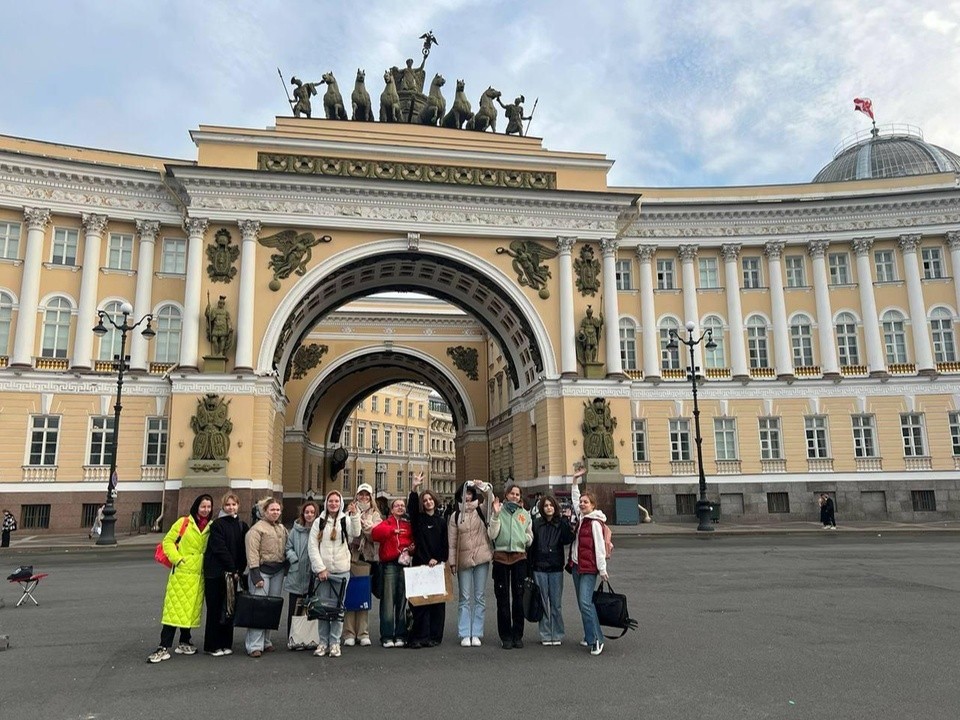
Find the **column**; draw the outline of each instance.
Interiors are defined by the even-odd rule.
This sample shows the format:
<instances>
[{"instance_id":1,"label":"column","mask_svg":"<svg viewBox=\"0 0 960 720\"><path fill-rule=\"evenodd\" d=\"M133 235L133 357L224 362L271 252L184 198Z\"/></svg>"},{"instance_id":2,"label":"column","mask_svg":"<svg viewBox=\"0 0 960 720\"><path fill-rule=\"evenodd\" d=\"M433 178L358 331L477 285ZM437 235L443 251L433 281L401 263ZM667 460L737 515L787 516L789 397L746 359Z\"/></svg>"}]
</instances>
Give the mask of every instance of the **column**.
<instances>
[{"instance_id":1,"label":"column","mask_svg":"<svg viewBox=\"0 0 960 720\"><path fill-rule=\"evenodd\" d=\"M25 207L24 216L27 227L27 235L21 284L13 354L10 361L11 366L32 367L36 340L36 332L43 247L46 228L50 219L50 212L49 208Z\"/></svg>"},{"instance_id":2,"label":"column","mask_svg":"<svg viewBox=\"0 0 960 720\"><path fill-rule=\"evenodd\" d=\"M950 252L952 271L952 276L954 280L955 296L956 297L955 304L956 312L960 315L960 231L948 231L946 235L947 244Z\"/></svg>"},{"instance_id":3,"label":"column","mask_svg":"<svg viewBox=\"0 0 960 720\"><path fill-rule=\"evenodd\" d=\"M808 251L812 259L814 288L818 330L818 341L820 354L821 372L824 377L839 377L839 368L835 343L825 255L829 242L825 240L813 240L808 243Z\"/></svg>"},{"instance_id":4,"label":"column","mask_svg":"<svg viewBox=\"0 0 960 720\"><path fill-rule=\"evenodd\" d=\"M698 330L702 330L699 326L700 320L696 290L697 286L696 273L694 265L698 252L698 245L679 245L678 252L681 262L681 285L684 313L681 325L685 325L686 321L692 321L698 326ZM697 345L694 349L694 364L701 369L701 373L705 374L701 345ZM686 337L682 330L681 337Z\"/></svg>"},{"instance_id":5,"label":"column","mask_svg":"<svg viewBox=\"0 0 960 720\"><path fill-rule=\"evenodd\" d=\"M860 304L868 370L871 376L887 376L885 354L882 340L874 290L870 253L874 243L873 237L854 238L852 244L856 258Z\"/></svg>"},{"instance_id":6,"label":"column","mask_svg":"<svg viewBox=\"0 0 960 720\"><path fill-rule=\"evenodd\" d=\"M78 369L88 369L92 367L93 334L92 329L97 323L98 283L100 268L102 238L108 222L107 216L89 213L81 213L81 219L84 230L84 248L77 322L75 333L71 367Z\"/></svg>"},{"instance_id":7,"label":"column","mask_svg":"<svg viewBox=\"0 0 960 720\"><path fill-rule=\"evenodd\" d=\"M602 255L602 299L605 328L607 377L623 376L619 339L619 314L616 281L616 258L619 241L612 239L601 239L600 244Z\"/></svg>"},{"instance_id":8,"label":"column","mask_svg":"<svg viewBox=\"0 0 960 720\"><path fill-rule=\"evenodd\" d=\"M659 329L656 322L655 299L653 280L653 261L658 246L652 245L637 245L636 252L639 264L639 284L641 309L643 370L644 378L660 380L661 376L661 367L659 347Z\"/></svg>"},{"instance_id":9,"label":"column","mask_svg":"<svg viewBox=\"0 0 960 720\"><path fill-rule=\"evenodd\" d=\"M208 220L204 218L185 218L184 227L188 234L188 238L183 317L180 356L180 368L198 368L198 352L201 308L201 289L203 265L202 259L203 251L203 237L208 225Z\"/></svg>"},{"instance_id":10,"label":"column","mask_svg":"<svg viewBox=\"0 0 960 720\"><path fill-rule=\"evenodd\" d=\"M909 309L914 347L917 372L928 374L936 372L934 363L921 282L921 273L917 256L917 250L921 238L921 234L906 234L899 237L899 246L903 255L905 277L907 288Z\"/></svg>"},{"instance_id":11,"label":"column","mask_svg":"<svg viewBox=\"0 0 960 720\"><path fill-rule=\"evenodd\" d=\"M572 249L576 241L576 237L557 237L557 244L559 255L559 282L561 365L561 374L565 377L577 377L576 345L575 340L576 331L574 313L574 293Z\"/></svg>"},{"instance_id":12,"label":"column","mask_svg":"<svg viewBox=\"0 0 960 720\"><path fill-rule=\"evenodd\" d=\"M253 336L256 260L256 243L262 225L257 220L242 220L238 223L242 234L239 296L236 329L236 346L235 369L253 372Z\"/></svg>"},{"instance_id":13,"label":"column","mask_svg":"<svg viewBox=\"0 0 960 720\"><path fill-rule=\"evenodd\" d=\"M156 236L159 231L159 221L137 220L136 225L139 240L138 249L138 258L137 279L134 304L134 322L152 311L152 286ZM130 369L136 371L147 371L148 340L138 331L131 334L130 358Z\"/></svg>"},{"instance_id":14,"label":"column","mask_svg":"<svg viewBox=\"0 0 960 720\"><path fill-rule=\"evenodd\" d=\"M790 379L794 378L794 372L786 311L786 306L781 258L785 243L772 241L765 244L765 253L768 259L768 274L771 298L771 319L773 327L774 357L774 367L778 379Z\"/></svg>"},{"instance_id":15,"label":"column","mask_svg":"<svg viewBox=\"0 0 960 720\"><path fill-rule=\"evenodd\" d=\"M725 289L728 319L730 356L732 375L734 379L744 379L749 378L749 370L747 364L744 343L744 335L740 287L740 272L738 264L738 259L741 248L741 244L723 244L721 248L721 256L724 262L725 282Z\"/></svg>"}]
</instances>

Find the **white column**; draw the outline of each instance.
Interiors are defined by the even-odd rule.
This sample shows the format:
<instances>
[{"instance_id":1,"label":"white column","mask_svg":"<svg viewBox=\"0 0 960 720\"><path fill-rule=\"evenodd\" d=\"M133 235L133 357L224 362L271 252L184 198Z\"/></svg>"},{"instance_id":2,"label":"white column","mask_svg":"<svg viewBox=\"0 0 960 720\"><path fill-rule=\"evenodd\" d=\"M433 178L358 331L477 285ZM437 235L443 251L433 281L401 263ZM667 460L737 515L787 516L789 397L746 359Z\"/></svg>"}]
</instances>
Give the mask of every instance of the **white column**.
<instances>
[{"instance_id":1,"label":"white column","mask_svg":"<svg viewBox=\"0 0 960 720\"><path fill-rule=\"evenodd\" d=\"M874 290L872 268L870 253L874 243L873 237L854 238L852 243L856 258L858 285L868 371L873 376L883 376L887 374L884 351Z\"/></svg>"},{"instance_id":2,"label":"white column","mask_svg":"<svg viewBox=\"0 0 960 720\"><path fill-rule=\"evenodd\" d=\"M698 251L698 245L679 245L678 252L681 262L681 285L684 313L682 325L689 321L693 321L699 328L700 320L697 297L697 281L694 263L697 257ZM694 349L694 364L703 371L704 366L701 345L696 345Z\"/></svg>"},{"instance_id":3,"label":"white column","mask_svg":"<svg viewBox=\"0 0 960 720\"><path fill-rule=\"evenodd\" d=\"M237 318L235 370L253 371L253 332L256 265L256 243L261 225L257 220L240 220L239 225L242 234L239 297Z\"/></svg>"},{"instance_id":4,"label":"white column","mask_svg":"<svg viewBox=\"0 0 960 720\"><path fill-rule=\"evenodd\" d=\"M954 282L955 296L955 303L956 313L960 316L960 231L948 231L946 235L947 244L949 249L951 258L952 274Z\"/></svg>"},{"instance_id":5,"label":"white column","mask_svg":"<svg viewBox=\"0 0 960 720\"><path fill-rule=\"evenodd\" d=\"M139 240L138 247L138 264L134 306L134 323L152 311L152 289L155 245L156 237L159 231L159 221L135 220ZM145 371L147 368L148 340L138 331L131 334L130 363L131 370Z\"/></svg>"},{"instance_id":6,"label":"white column","mask_svg":"<svg viewBox=\"0 0 960 720\"><path fill-rule=\"evenodd\" d=\"M92 367L92 352L94 335L91 330L97 323L98 282L100 270L102 237L108 222L107 216L89 213L81 213L81 219L85 234L83 260L78 308L77 326L75 330L74 345L71 368L88 369Z\"/></svg>"},{"instance_id":7,"label":"white column","mask_svg":"<svg viewBox=\"0 0 960 720\"><path fill-rule=\"evenodd\" d=\"M562 376L576 377L577 373L577 366L575 336L576 332L574 314L574 293L572 249L576 241L576 237L557 237L557 244L559 255L559 280L561 367Z\"/></svg>"},{"instance_id":8,"label":"white column","mask_svg":"<svg viewBox=\"0 0 960 720\"><path fill-rule=\"evenodd\" d=\"M725 286L729 332L728 346L729 344L732 375L735 379L749 378L749 372L745 353L742 309L740 291L740 272L738 261L741 244L723 244L721 248L721 256L724 262Z\"/></svg>"},{"instance_id":9,"label":"white column","mask_svg":"<svg viewBox=\"0 0 960 720\"><path fill-rule=\"evenodd\" d=\"M27 227L27 234L18 310L13 354L11 358L11 366L32 366L34 352L36 345L36 331L43 246L46 227L50 218L50 210L46 208L28 207L24 209L24 217Z\"/></svg>"},{"instance_id":10,"label":"white column","mask_svg":"<svg viewBox=\"0 0 960 720\"><path fill-rule=\"evenodd\" d=\"M616 281L616 258L619 241L612 239L601 239L600 244L602 255L602 300L604 316L606 347L606 368L607 376L623 376L619 339L619 314Z\"/></svg>"},{"instance_id":11,"label":"white column","mask_svg":"<svg viewBox=\"0 0 960 720\"><path fill-rule=\"evenodd\" d=\"M835 341L825 256L829 241L824 240L813 240L808 243L808 251L812 259L814 287L818 329L818 338L821 366L821 372L824 377L834 377L839 376L839 369Z\"/></svg>"},{"instance_id":12,"label":"white column","mask_svg":"<svg viewBox=\"0 0 960 720\"><path fill-rule=\"evenodd\" d=\"M783 276L781 259L785 243L772 241L765 244L765 253L768 259L768 274L771 298L771 319L773 328L774 356L775 371L779 379L788 379L793 378L794 372L787 320Z\"/></svg>"},{"instance_id":13,"label":"white column","mask_svg":"<svg viewBox=\"0 0 960 720\"><path fill-rule=\"evenodd\" d=\"M188 242L184 300L184 314L182 324L180 359L179 363L182 368L198 368L201 301L203 238L208 225L208 220L204 218L187 218L184 222L184 227L188 234Z\"/></svg>"},{"instance_id":14,"label":"white column","mask_svg":"<svg viewBox=\"0 0 960 720\"><path fill-rule=\"evenodd\" d=\"M921 238L921 234L906 234L899 237L899 246L903 255L905 278L907 286L908 299L917 371L923 373L935 372L931 343L921 281L921 272L916 252Z\"/></svg>"},{"instance_id":15,"label":"white column","mask_svg":"<svg viewBox=\"0 0 960 720\"><path fill-rule=\"evenodd\" d=\"M640 300L641 307L643 371L645 379L659 379L661 375L661 367L659 347L659 330L656 321L655 298L653 280L653 260L657 249L656 245L637 245L636 252L639 264L639 278Z\"/></svg>"}]
</instances>

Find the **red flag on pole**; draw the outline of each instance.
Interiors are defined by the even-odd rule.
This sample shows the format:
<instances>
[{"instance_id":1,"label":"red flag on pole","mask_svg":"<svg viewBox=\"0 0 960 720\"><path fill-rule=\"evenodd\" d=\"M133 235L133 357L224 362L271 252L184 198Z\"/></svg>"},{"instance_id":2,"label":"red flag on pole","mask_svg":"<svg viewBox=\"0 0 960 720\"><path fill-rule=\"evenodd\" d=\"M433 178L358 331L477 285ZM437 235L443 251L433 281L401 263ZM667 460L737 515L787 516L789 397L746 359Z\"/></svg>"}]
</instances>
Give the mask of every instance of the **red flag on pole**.
<instances>
[{"instance_id":1,"label":"red flag on pole","mask_svg":"<svg viewBox=\"0 0 960 720\"><path fill-rule=\"evenodd\" d=\"M872 107L872 101L868 98L854 98L854 109L867 115L873 120L875 119Z\"/></svg>"}]
</instances>

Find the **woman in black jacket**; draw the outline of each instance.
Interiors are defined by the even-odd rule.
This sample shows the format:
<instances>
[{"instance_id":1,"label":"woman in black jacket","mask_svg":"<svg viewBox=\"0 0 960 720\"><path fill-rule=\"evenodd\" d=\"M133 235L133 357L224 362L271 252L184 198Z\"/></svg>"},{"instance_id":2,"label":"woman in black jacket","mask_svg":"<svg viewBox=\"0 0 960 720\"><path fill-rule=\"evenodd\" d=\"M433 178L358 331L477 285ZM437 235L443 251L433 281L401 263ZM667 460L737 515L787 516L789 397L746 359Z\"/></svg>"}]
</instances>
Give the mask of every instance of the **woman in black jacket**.
<instances>
[{"instance_id":1,"label":"woman in black jacket","mask_svg":"<svg viewBox=\"0 0 960 720\"><path fill-rule=\"evenodd\" d=\"M223 496L221 513L211 526L203 563L205 600L207 606L204 639L204 652L217 657L232 654L233 634L232 620L221 622L226 598L227 584L232 583L235 587L246 566L246 556L244 538L249 526L238 517L239 509L239 497L231 491Z\"/></svg>"},{"instance_id":2,"label":"woman in black jacket","mask_svg":"<svg viewBox=\"0 0 960 720\"><path fill-rule=\"evenodd\" d=\"M574 538L573 528L567 520L561 516L558 503L552 495L545 495L539 502L539 516L534 520L533 529L534 538L530 554L532 560L533 576L540 591L544 606L544 614L539 623L539 632L542 646L559 646L564 636L564 626L561 606L565 557L564 546L573 542Z\"/></svg>"},{"instance_id":3,"label":"woman in black jacket","mask_svg":"<svg viewBox=\"0 0 960 720\"><path fill-rule=\"evenodd\" d=\"M448 557L448 543L446 519L440 511L440 503L432 491L428 489L418 495L417 491L424 479L422 471L415 476L407 505L408 512L413 532L414 541L413 566L433 566L446 564ZM445 603L441 602L433 604L420 606L411 606L414 620L410 641L406 647L413 649L438 646L442 642L445 614Z\"/></svg>"}]
</instances>

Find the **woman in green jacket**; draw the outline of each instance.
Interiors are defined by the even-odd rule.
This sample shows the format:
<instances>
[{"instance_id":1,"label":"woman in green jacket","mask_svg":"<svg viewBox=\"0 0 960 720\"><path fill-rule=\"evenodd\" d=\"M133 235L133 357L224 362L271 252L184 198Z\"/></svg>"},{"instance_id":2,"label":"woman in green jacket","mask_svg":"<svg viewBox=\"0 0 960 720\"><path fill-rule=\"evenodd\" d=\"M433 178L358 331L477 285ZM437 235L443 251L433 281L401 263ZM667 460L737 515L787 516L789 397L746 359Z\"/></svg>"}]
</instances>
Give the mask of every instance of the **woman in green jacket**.
<instances>
[{"instance_id":1,"label":"woman in green jacket","mask_svg":"<svg viewBox=\"0 0 960 720\"><path fill-rule=\"evenodd\" d=\"M527 558L526 551L533 541L531 516L521 505L521 491L518 485L512 483L507 485L503 504L495 497L488 531L494 545L492 574L497 605L497 617L498 631L503 649L523 648L524 619L522 604L523 583L527 575Z\"/></svg>"},{"instance_id":2,"label":"woman in green jacket","mask_svg":"<svg viewBox=\"0 0 960 720\"><path fill-rule=\"evenodd\" d=\"M151 663L158 663L169 659L175 633L179 627L181 641L174 651L178 654L193 655L197 651L191 640L191 629L200 626L203 601L203 559L209 535L209 523L214 501L210 495L204 494L196 498L188 515L178 518L163 539L163 550L173 566L168 577L162 615L162 628L159 647L146 659Z\"/></svg>"}]
</instances>

